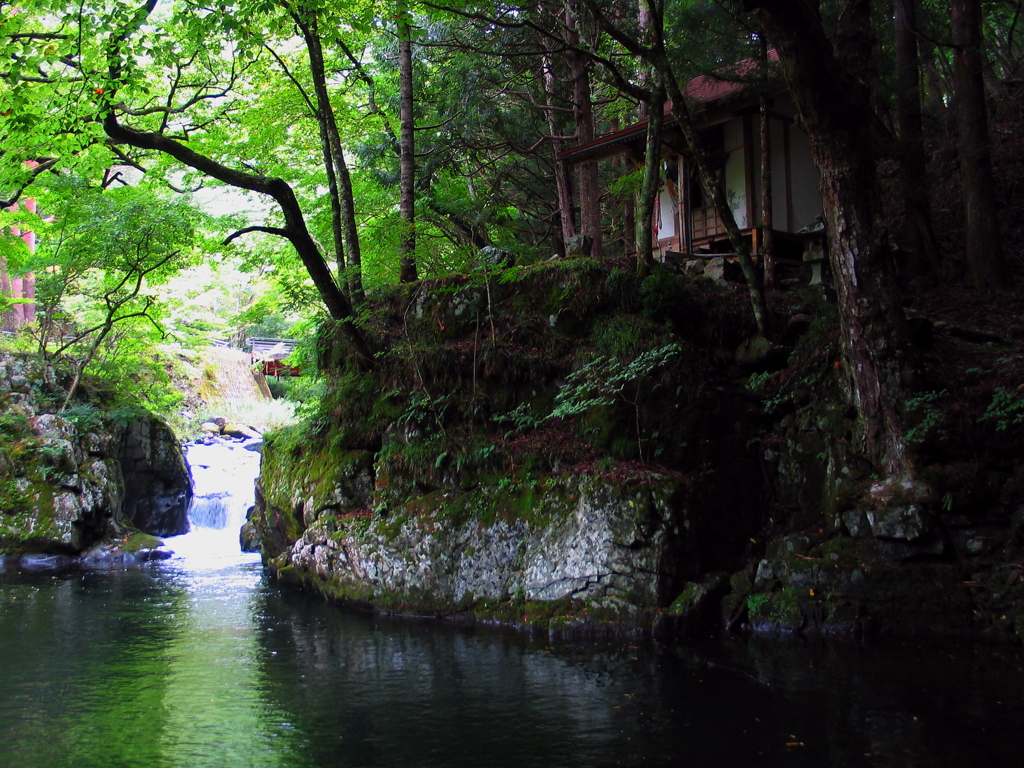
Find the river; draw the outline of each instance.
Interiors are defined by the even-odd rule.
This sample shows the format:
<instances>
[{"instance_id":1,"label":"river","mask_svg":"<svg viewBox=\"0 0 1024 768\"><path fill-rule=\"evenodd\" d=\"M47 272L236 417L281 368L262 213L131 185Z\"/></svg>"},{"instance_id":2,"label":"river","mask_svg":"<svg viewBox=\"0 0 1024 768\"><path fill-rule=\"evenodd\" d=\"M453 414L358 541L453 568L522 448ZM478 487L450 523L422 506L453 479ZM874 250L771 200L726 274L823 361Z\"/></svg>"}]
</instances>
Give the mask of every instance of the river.
<instances>
[{"instance_id":1,"label":"river","mask_svg":"<svg viewBox=\"0 0 1024 768\"><path fill-rule=\"evenodd\" d=\"M0 766L7 768L149 768L357 766L446 768L620 766L997 766L1019 765L1024 753L1024 656L998 648L893 644L864 646L727 638L684 646L554 644L508 631L351 614L310 596L282 590L264 577L258 558L238 552L237 528L249 502L258 454L222 445L189 449L198 491L191 534L167 540L174 558L120 570L0 571Z\"/></svg>"}]
</instances>

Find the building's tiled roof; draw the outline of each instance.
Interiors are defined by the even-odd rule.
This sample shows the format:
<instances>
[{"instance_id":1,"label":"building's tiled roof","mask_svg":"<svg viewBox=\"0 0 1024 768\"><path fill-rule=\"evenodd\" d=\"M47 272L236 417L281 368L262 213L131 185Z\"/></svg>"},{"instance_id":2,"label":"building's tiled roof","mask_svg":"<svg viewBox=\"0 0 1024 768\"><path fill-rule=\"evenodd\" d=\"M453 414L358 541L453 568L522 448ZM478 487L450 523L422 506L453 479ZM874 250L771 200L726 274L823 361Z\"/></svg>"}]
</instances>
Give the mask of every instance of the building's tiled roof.
<instances>
[{"instance_id":1,"label":"building's tiled roof","mask_svg":"<svg viewBox=\"0 0 1024 768\"><path fill-rule=\"evenodd\" d=\"M696 103L698 110L726 98L740 93L749 87L752 75L756 73L759 63L757 59L749 58L728 67L717 70L714 74L695 77L689 82L684 90L685 95ZM558 158L572 162L577 162L614 156L622 151L621 146L646 134L650 118L644 118L638 122L618 131L603 135L590 142L585 143L559 153ZM664 103L665 127L669 127L676 122L672 114L671 100ZM769 65L778 61L778 53L773 49L768 52Z\"/></svg>"}]
</instances>

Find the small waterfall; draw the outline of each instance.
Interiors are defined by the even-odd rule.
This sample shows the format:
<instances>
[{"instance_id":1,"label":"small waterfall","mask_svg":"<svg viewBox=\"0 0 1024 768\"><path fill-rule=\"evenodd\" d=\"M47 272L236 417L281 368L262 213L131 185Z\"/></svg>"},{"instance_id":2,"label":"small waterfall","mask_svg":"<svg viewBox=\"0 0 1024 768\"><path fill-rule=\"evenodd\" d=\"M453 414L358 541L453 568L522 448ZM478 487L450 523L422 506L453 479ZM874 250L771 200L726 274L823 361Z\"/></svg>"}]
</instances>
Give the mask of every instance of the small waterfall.
<instances>
[{"instance_id":1,"label":"small waterfall","mask_svg":"<svg viewBox=\"0 0 1024 768\"><path fill-rule=\"evenodd\" d=\"M167 540L167 544L177 557L185 559L189 568L220 568L260 557L240 552L239 534L248 510L254 502L254 483L260 467L259 439L242 441L219 439L209 445L195 444L186 446L186 457L193 473L194 495L189 514L191 532Z\"/></svg>"},{"instance_id":2,"label":"small waterfall","mask_svg":"<svg viewBox=\"0 0 1024 768\"><path fill-rule=\"evenodd\" d=\"M231 493L217 492L206 496L194 497L188 513L191 528L205 528L221 530L228 526L228 513L230 506Z\"/></svg>"}]
</instances>

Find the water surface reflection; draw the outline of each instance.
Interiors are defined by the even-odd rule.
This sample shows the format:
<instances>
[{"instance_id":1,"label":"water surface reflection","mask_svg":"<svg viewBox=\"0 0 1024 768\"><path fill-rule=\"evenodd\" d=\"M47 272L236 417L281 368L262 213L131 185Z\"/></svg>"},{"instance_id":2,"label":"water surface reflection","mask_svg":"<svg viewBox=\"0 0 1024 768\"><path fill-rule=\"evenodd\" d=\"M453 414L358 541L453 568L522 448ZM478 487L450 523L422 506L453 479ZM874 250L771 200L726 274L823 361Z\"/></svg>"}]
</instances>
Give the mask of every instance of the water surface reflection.
<instances>
[{"instance_id":1,"label":"water surface reflection","mask_svg":"<svg viewBox=\"0 0 1024 768\"><path fill-rule=\"evenodd\" d=\"M1024 749L1024 659L984 649L870 648L730 641L682 649L654 646L552 646L504 631L356 615L266 582L257 558L239 553L237 531L250 500L259 456L235 444L189 448L197 489L192 534L169 540L175 558L120 571L22 572L0 568L0 768L244 768L280 766L290 768L493 768L641 766L925 767L1017 764Z\"/></svg>"},{"instance_id":2,"label":"water surface reflection","mask_svg":"<svg viewBox=\"0 0 1024 768\"><path fill-rule=\"evenodd\" d=\"M354 615L265 582L255 562L194 571L175 560L120 572L0 573L0 767L161 766L180 768L215 766L517 766L947 766L1016 764L1024 739L1018 720L1024 704L1024 665L1018 656L1001 657L988 650L861 649L833 646L806 648L789 643L718 644L702 650L649 647L549 647L512 633Z\"/></svg>"}]
</instances>

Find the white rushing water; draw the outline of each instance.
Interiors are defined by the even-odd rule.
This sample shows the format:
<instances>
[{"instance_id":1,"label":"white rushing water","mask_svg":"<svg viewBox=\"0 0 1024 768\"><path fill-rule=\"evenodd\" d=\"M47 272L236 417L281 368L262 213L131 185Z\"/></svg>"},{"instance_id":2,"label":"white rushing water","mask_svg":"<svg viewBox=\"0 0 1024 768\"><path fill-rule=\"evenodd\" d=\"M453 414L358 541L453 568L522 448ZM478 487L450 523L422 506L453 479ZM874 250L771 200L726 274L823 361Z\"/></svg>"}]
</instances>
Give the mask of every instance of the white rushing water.
<instances>
[{"instance_id":1,"label":"white rushing water","mask_svg":"<svg viewBox=\"0 0 1024 768\"><path fill-rule=\"evenodd\" d=\"M248 510L254 502L254 483L259 471L261 455L256 447L260 441L231 441L219 439L209 445L197 444L186 446L186 457L191 468L194 485L194 495L189 515L191 529L187 534L167 539L167 545L188 570L217 570L241 563L258 561L260 555L240 552L239 534Z\"/></svg>"}]
</instances>

